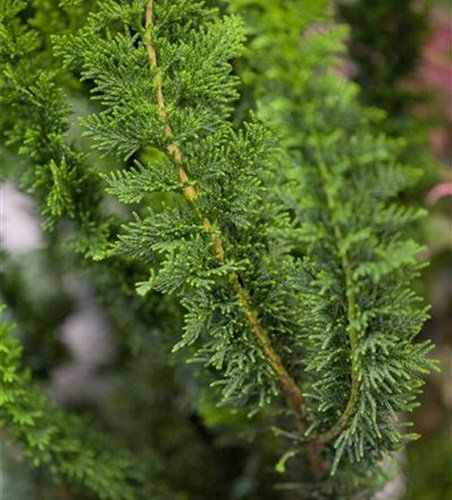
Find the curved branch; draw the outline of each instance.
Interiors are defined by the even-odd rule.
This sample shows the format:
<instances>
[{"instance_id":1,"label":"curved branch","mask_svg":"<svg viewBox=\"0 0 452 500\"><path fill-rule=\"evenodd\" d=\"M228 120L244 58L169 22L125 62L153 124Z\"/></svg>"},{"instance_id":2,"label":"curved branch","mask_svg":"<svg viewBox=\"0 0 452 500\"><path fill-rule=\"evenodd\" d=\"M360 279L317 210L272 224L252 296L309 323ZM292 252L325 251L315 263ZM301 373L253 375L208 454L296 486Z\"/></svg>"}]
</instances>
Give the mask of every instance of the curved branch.
<instances>
[{"instance_id":1,"label":"curved branch","mask_svg":"<svg viewBox=\"0 0 452 500\"><path fill-rule=\"evenodd\" d=\"M270 366L277 377L290 407L297 417L297 428L303 436L307 428L304 418L305 406L304 398L300 389L285 367L279 355L272 346L268 333L259 320L257 313L251 305L247 292L241 284L238 275L234 272L229 274L229 280L244 310L245 315ZM181 151L174 138L165 107L163 91L163 83L161 75L157 73L154 78L154 84L157 96L158 109L161 119L165 123L164 136L172 141L167 148L178 168L180 181L185 185L184 195L192 208L201 219L205 230L210 234L219 262L224 263L227 259L221 234L208 219L201 214L197 201L198 194L196 188L191 184L187 173L183 165ZM154 25L153 10L153 0L147 2L146 13L146 29L144 40L149 60L150 68L154 70L158 68L156 51L152 39L151 31ZM313 443L308 443L307 448L308 457L314 477L320 477L323 473L324 468L318 452L318 446Z\"/></svg>"}]
</instances>

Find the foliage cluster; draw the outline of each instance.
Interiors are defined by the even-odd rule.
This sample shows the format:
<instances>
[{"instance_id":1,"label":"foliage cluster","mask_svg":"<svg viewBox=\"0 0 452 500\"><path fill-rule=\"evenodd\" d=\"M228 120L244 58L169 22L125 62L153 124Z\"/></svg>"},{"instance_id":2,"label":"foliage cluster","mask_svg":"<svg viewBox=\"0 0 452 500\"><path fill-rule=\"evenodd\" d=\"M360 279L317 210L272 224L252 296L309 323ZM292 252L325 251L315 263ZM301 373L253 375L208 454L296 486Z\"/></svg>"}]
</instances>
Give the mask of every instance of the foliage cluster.
<instances>
[{"instance_id":1,"label":"foliage cluster","mask_svg":"<svg viewBox=\"0 0 452 500\"><path fill-rule=\"evenodd\" d=\"M343 27L330 27L327 1L235 0L203 3L180 0L22 1L3 0L0 8L2 133L2 153L8 174L34 195L42 215L57 273L67 269L85 276L119 337L121 373L137 387L136 397L123 387L112 401L114 419L98 416L96 427L84 417L61 410L21 364L32 359L4 320L1 332L2 429L37 465L45 464L75 497L120 500L147 498L266 498L335 499L368 498L382 485L382 461L417 436L404 431L401 415L414 409L422 382L420 376L435 367L428 355L432 345L414 340L428 314L411 287L421 268L417 261L420 247L405 232L423 213L400 203L404 191L418 179L419 172L403 163L404 141L380 133L382 114L359 104L357 87L336 74L337 54L342 52ZM18 322L28 314L9 277L3 297ZM84 103L87 114L76 106L84 136L78 137L67 95ZM124 422L128 414L124 406L147 410L133 432ZM224 465L239 448L243 469L229 474ZM214 481L203 480L203 464L214 463ZM176 467L185 440L184 460Z\"/></svg>"}]
</instances>

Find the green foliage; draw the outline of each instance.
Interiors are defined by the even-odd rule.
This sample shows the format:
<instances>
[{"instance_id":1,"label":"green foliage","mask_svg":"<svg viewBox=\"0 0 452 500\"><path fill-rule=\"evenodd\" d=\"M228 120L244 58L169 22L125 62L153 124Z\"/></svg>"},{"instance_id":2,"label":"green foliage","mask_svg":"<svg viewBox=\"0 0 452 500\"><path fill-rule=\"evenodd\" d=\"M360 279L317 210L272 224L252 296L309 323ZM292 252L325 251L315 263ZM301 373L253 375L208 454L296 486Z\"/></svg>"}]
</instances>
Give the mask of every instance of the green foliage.
<instances>
[{"instance_id":1,"label":"green foliage","mask_svg":"<svg viewBox=\"0 0 452 500\"><path fill-rule=\"evenodd\" d=\"M429 151L429 132L432 124L419 112L420 106L425 106L429 99L426 92L421 90L416 82L417 73L422 62L424 46L430 31L429 25L432 2L428 0L417 1L409 0L379 0L375 1L361 0L350 2L338 1L337 6L337 17L350 26L350 34L347 42L349 62L354 66L353 78L360 86L360 99L368 105L377 106L387 113L385 120L379 123L379 127L393 137L404 136L407 140L407 146L403 152L403 161L422 170L423 174L422 182L412 188L418 195L419 199L423 199L427 190L437 181L439 164Z\"/></svg>"},{"instance_id":2,"label":"green foliage","mask_svg":"<svg viewBox=\"0 0 452 500\"><path fill-rule=\"evenodd\" d=\"M30 20L28 26L16 18L26 6L25 2L6 2L1 5L0 32L5 34L2 43L0 84L2 91L1 100L3 120L2 133L5 147L17 152L16 164L12 173L19 178L23 187L36 196L42 213L45 218L44 227L49 230L54 229L56 222L64 216L76 220L81 229L77 245L81 252L91 255L99 253L104 240L105 224L99 212L99 198L98 178L86 164L86 154L68 144L67 138L70 126L70 106L57 80L63 76L53 66L51 70L46 69L45 61L48 56L41 46L39 36L45 34L30 28L42 22L39 17Z\"/></svg>"},{"instance_id":3,"label":"green foliage","mask_svg":"<svg viewBox=\"0 0 452 500\"><path fill-rule=\"evenodd\" d=\"M0 6L0 43L0 52L2 61L19 57L27 53L37 46L38 42L36 34L32 31L27 30L25 26L20 21L18 15L26 6L26 1L4 0Z\"/></svg>"},{"instance_id":4,"label":"green foliage","mask_svg":"<svg viewBox=\"0 0 452 500\"><path fill-rule=\"evenodd\" d=\"M280 225L283 229L287 222L279 207L267 196L263 179L272 153L268 134L258 123L251 123L237 133L228 119L238 79L230 75L229 59L241 50L244 29L236 17L215 18L214 12L201 6L183 5L174 8L162 1L155 4L155 25L146 31L137 12L143 12L139 3L103 2L79 35L70 35L57 41L57 51L63 55L66 63L95 83L94 93L103 105L103 110L88 117L84 127L102 152L115 152L120 159L150 147L158 149L161 153L154 162L137 162L134 168L112 173L107 180L109 191L127 203L136 203L147 193L165 192L174 194L167 204L151 210L127 225L114 251L153 265L153 273L148 287L164 293L176 293L187 311L183 341L177 346L192 345L199 337L201 346L195 355L196 359L223 371L223 394L226 399L257 400L262 405L278 392L274 376L254 336L240 292L246 290L252 308L258 308L263 323L276 343L284 342L286 353L295 353L293 325L297 323L297 301L294 287L292 258L279 252L271 234ZM173 135L170 139L164 135L165 122L158 107L156 78L162 79L166 108ZM147 68L146 36L153 37L159 67ZM178 160L166 150L173 144L182 152L182 161L190 180L184 182L178 175ZM121 21L124 27L107 31L109 21ZM188 186L197 191L193 199L186 196ZM226 256L218 257L218 236ZM201 57L202 65L194 64ZM140 284L140 293L147 289ZM189 21L194 16L198 23Z\"/></svg>"},{"instance_id":5,"label":"green foliage","mask_svg":"<svg viewBox=\"0 0 452 500\"><path fill-rule=\"evenodd\" d=\"M424 374L433 368L429 343L414 340L428 314L410 287L422 268L417 262L420 246L406 237L406 230L423 212L400 204L404 191L417 180L418 172L400 162L405 142L380 133L382 113L359 105L357 88L332 71L343 48L344 26L330 27L326 0L229 0L230 15L204 2L123 0L44 2L36 0L30 12L25 2L3 2L1 9L1 49L2 131L9 159L22 159L11 171L34 196L56 241L70 228L73 247L55 246L77 271L83 269L120 338L122 363L139 394L123 388L120 399L137 409L139 428L132 431L124 422L128 414L121 405L111 427L125 442L89 428L88 420L60 409L21 365L22 350L6 323L2 326L2 427L36 465L45 464L78 495L86 489L103 499L177 498L160 487L161 482L187 481L173 490L207 499L221 490L221 466L212 471L213 480L200 485L190 475L204 462L224 460L218 449L226 445L244 450L248 467L220 498L275 498L267 486L270 478L300 499L345 500L370 497L382 481L381 461L416 436L405 432L399 414L414 410ZM84 136L77 147L67 139L75 133L67 95L78 94L87 113L77 108ZM187 470L172 456L186 439L190 444ZM9 286L7 295L19 320L25 311ZM176 388L167 378L188 374L197 391L185 381ZM195 422L201 438L185 428L187 421ZM196 362L197 369L183 370L183 361ZM245 91L240 103L239 87L243 79ZM45 12L50 12L50 28L44 23ZM148 383L155 392L145 398ZM272 464L276 472L263 472ZM51 38L56 58L49 49Z\"/></svg>"},{"instance_id":6,"label":"green foliage","mask_svg":"<svg viewBox=\"0 0 452 500\"><path fill-rule=\"evenodd\" d=\"M383 0L377 1L362 0L353 2L338 2L338 16L351 26L350 38L348 42L350 57L356 64L356 79L362 90L362 96L365 101L388 111L391 117L407 113L414 102L419 96L405 88L403 80L414 75L421 58L422 45L428 33L429 0L418 2L411 0Z\"/></svg>"},{"instance_id":7,"label":"green foliage","mask_svg":"<svg viewBox=\"0 0 452 500\"><path fill-rule=\"evenodd\" d=\"M58 408L43 388L32 381L30 371L22 368L22 349L19 340L14 336L12 327L4 317L4 310L2 310L2 321L0 327L0 346L1 358L0 371L1 389L0 402L1 406L0 421L1 425L8 430L9 436L21 445L21 449L32 462L34 466L47 465L56 479L74 485L82 484L104 500L131 500L137 498L134 484L143 483L144 479L140 463L134 460L129 451L124 450L107 435L102 433L82 418L65 412Z\"/></svg>"},{"instance_id":8,"label":"green foliage","mask_svg":"<svg viewBox=\"0 0 452 500\"><path fill-rule=\"evenodd\" d=\"M333 472L346 473L348 461L360 463L367 469L378 463L384 455L418 436L403 432L408 422L398 422L397 414L412 411L416 406L415 398L422 383L419 375L429 371L435 364L426 356L433 346L428 342L412 343L428 314L410 287L420 268L416 258L422 248L404 235L403 230L424 214L422 210L402 206L398 201L400 194L418 178L416 171L398 163L403 143L376 132L380 120L373 110L364 109L358 102L356 88L331 71L322 71L322 65L306 56L320 47L330 58L332 43L325 44L326 32L313 33L308 30L297 40L290 34L304 25L293 14L292 9L303 8L296 1L287 6L277 0L265 3L266 13L256 16L254 8L263 8L262 2L248 2L253 31L252 47L266 47L263 52L251 51L249 59L255 70L257 108L261 116L280 133L288 152L287 162L293 165L286 173L286 184L280 187L281 196L289 200L298 226L289 239L304 255L301 273L304 302L302 338L306 348L304 386L310 409L310 433L319 433L321 441L333 442ZM278 9L279 19L271 14ZM324 20L315 16L310 22Z\"/></svg>"}]
</instances>

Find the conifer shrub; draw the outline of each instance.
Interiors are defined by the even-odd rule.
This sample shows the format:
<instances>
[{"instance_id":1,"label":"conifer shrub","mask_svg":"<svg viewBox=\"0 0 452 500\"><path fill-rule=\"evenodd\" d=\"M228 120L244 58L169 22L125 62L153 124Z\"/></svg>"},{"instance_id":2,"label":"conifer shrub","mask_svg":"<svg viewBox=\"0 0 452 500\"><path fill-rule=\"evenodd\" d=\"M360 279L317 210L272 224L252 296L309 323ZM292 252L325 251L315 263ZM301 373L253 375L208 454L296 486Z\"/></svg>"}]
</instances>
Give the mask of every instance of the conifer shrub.
<instances>
[{"instance_id":1,"label":"conifer shrub","mask_svg":"<svg viewBox=\"0 0 452 500\"><path fill-rule=\"evenodd\" d=\"M33 362L44 354L43 342L58 346L58 328L71 311L71 291L60 319L45 324L50 334L40 339L39 311L57 299L40 295L38 282L27 304L18 290L27 291L26 266L5 255L1 340L1 428L9 443L53 479L55 493L82 499L369 499L389 480L386 462L418 435L409 431L408 414L416 407L423 376L437 366L430 357L431 343L416 341L428 311L412 287L422 268L418 258L422 247L410 237L410 227L424 214L419 208L403 205L404 192L418 180L420 171L403 163L405 140L381 133L382 113L359 103L357 87L336 74L337 55L343 51L344 27L331 27L327 1L240 0L199 2L181 0L1 1L0 20L2 160L6 175L33 196L44 222L45 248L59 297L65 288L58 276L71 271L89 283L92 298L115 332L119 355L109 368L120 380L100 407L67 408L47 391L50 374L63 358L59 349L48 351L44 370L33 373Z\"/></svg>"}]
</instances>

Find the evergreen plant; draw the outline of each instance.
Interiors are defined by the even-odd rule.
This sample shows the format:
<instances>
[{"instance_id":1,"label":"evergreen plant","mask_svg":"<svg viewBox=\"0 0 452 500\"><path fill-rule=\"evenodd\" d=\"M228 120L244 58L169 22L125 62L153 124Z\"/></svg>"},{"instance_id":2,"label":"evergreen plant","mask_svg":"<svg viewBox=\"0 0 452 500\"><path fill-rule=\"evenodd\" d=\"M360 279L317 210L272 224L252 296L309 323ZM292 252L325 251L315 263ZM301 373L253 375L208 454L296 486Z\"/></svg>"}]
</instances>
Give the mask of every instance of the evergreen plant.
<instances>
[{"instance_id":1,"label":"evergreen plant","mask_svg":"<svg viewBox=\"0 0 452 500\"><path fill-rule=\"evenodd\" d=\"M1 333L1 424L6 434L36 465L47 464L53 477L76 498L98 498L107 500L236 498L369 499L385 480L382 462L417 436L404 430L409 424L401 416L415 408L424 375L436 365L428 356L432 344L415 340L428 313L411 287L421 268L416 259L421 247L405 234L423 212L399 204L404 190L417 180L418 172L400 162L404 142L379 133L381 114L359 104L357 87L335 74L336 54L342 50L343 27L330 28L327 1L237 0L204 3L179 0L21 1L3 0L0 6L2 130L2 152L7 174L32 193L45 220L49 250L72 262L74 271L85 274L120 338L122 359L118 362L141 389L131 404L152 409L135 432L114 421L92 420L60 408L24 365L31 359L4 315ZM230 480L220 464L211 467L226 485L224 490L206 480L202 485L175 469L176 455L168 457L172 442L187 459L179 467L228 460L221 444L246 456L244 469ZM27 310L13 292L14 284L1 293L22 333ZM78 111L84 138L77 137L67 96L78 96L88 113ZM191 378L198 394L190 395L188 381L156 386L161 375ZM141 397L149 392L162 395L162 404ZM199 435L170 427L174 424L195 427ZM152 424L154 430L147 443L140 443ZM118 393L126 402L134 398L127 390ZM181 451L185 437L192 449ZM198 368L185 371L187 360ZM138 359L153 367L143 370Z\"/></svg>"}]
</instances>

